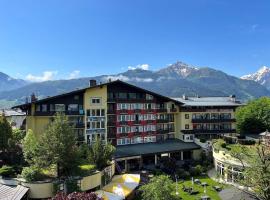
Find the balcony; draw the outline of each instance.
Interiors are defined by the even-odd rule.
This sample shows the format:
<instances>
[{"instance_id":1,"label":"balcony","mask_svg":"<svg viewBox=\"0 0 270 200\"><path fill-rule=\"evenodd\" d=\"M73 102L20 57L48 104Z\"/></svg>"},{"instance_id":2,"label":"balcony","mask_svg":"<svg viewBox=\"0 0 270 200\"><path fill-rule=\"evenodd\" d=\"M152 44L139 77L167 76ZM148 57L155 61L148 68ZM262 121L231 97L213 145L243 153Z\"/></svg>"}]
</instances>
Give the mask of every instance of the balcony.
<instances>
[{"instance_id":1,"label":"balcony","mask_svg":"<svg viewBox=\"0 0 270 200\"><path fill-rule=\"evenodd\" d=\"M167 109L165 108L159 108L155 110L159 113L167 112Z\"/></svg>"},{"instance_id":2,"label":"balcony","mask_svg":"<svg viewBox=\"0 0 270 200\"><path fill-rule=\"evenodd\" d=\"M34 115L37 116L52 116L56 114L58 112L56 111L45 111L47 112L39 111L35 111ZM66 115L84 115L84 110L79 110L81 111L59 111L60 113L64 113Z\"/></svg>"},{"instance_id":3,"label":"balcony","mask_svg":"<svg viewBox=\"0 0 270 200\"><path fill-rule=\"evenodd\" d=\"M109 109L107 112L107 114L115 114L117 112L114 110Z\"/></svg>"},{"instance_id":4,"label":"balcony","mask_svg":"<svg viewBox=\"0 0 270 200\"><path fill-rule=\"evenodd\" d=\"M171 129L158 129L157 132L157 134L166 134L170 132L174 132L169 130Z\"/></svg>"},{"instance_id":5,"label":"balcony","mask_svg":"<svg viewBox=\"0 0 270 200\"><path fill-rule=\"evenodd\" d=\"M85 137L84 136L80 136L75 139L79 142L84 142L85 141Z\"/></svg>"},{"instance_id":6,"label":"balcony","mask_svg":"<svg viewBox=\"0 0 270 200\"><path fill-rule=\"evenodd\" d=\"M232 133L236 133L236 129L220 129L216 130L208 129L196 129L194 130L181 130L181 132L188 134L217 134Z\"/></svg>"},{"instance_id":7,"label":"balcony","mask_svg":"<svg viewBox=\"0 0 270 200\"><path fill-rule=\"evenodd\" d=\"M85 123L76 123L75 126L75 128L85 128Z\"/></svg>"},{"instance_id":8,"label":"balcony","mask_svg":"<svg viewBox=\"0 0 270 200\"><path fill-rule=\"evenodd\" d=\"M119 124L122 125L128 125L128 121L120 121Z\"/></svg>"},{"instance_id":9,"label":"balcony","mask_svg":"<svg viewBox=\"0 0 270 200\"><path fill-rule=\"evenodd\" d=\"M177 112L177 109L175 108L170 108L170 112Z\"/></svg>"},{"instance_id":10,"label":"balcony","mask_svg":"<svg viewBox=\"0 0 270 200\"><path fill-rule=\"evenodd\" d=\"M169 119L157 119L156 122L159 123L169 123Z\"/></svg>"},{"instance_id":11,"label":"balcony","mask_svg":"<svg viewBox=\"0 0 270 200\"><path fill-rule=\"evenodd\" d=\"M145 109L146 112L155 112L155 109Z\"/></svg>"},{"instance_id":12,"label":"balcony","mask_svg":"<svg viewBox=\"0 0 270 200\"><path fill-rule=\"evenodd\" d=\"M122 113L127 114L128 112L128 110L126 109L117 110L119 111L117 112Z\"/></svg>"},{"instance_id":13,"label":"balcony","mask_svg":"<svg viewBox=\"0 0 270 200\"><path fill-rule=\"evenodd\" d=\"M144 98L137 98L133 99L127 98L108 98L107 101L109 103L114 103L118 102L121 103L148 103L155 102L155 100L147 100Z\"/></svg>"},{"instance_id":14,"label":"balcony","mask_svg":"<svg viewBox=\"0 0 270 200\"><path fill-rule=\"evenodd\" d=\"M116 124L116 122L114 121L108 121L107 124L107 126L115 126Z\"/></svg>"},{"instance_id":15,"label":"balcony","mask_svg":"<svg viewBox=\"0 0 270 200\"><path fill-rule=\"evenodd\" d=\"M214 123L229 122L236 122L236 119L224 119L218 118L220 119L192 119L192 123Z\"/></svg>"}]
</instances>

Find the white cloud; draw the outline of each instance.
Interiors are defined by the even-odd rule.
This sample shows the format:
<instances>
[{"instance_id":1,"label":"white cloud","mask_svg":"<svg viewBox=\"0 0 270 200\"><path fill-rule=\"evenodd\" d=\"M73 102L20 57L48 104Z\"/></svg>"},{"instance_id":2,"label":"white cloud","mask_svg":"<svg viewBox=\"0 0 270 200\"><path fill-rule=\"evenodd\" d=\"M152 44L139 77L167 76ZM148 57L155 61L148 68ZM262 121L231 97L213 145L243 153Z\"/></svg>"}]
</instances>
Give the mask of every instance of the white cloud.
<instances>
[{"instance_id":1,"label":"white cloud","mask_svg":"<svg viewBox=\"0 0 270 200\"><path fill-rule=\"evenodd\" d=\"M74 70L74 71L70 73L68 79L74 79L78 77L80 73L80 71L78 70Z\"/></svg>"},{"instance_id":2,"label":"white cloud","mask_svg":"<svg viewBox=\"0 0 270 200\"><path fill-rule=\"evenodd\" d=\"M37 76L30 74L29 73L26 77L26 80L33 82L41 82L51 80L53 80L55 76L56 76L58 72L56 71L46 71L42 73L42 76Z\"/></svg>"},{"instance_id":3,"label":"white cloud","mask_svg":"<svg viewBox=\"0 0 270 200\"><path fill-rule=\"evenodd\" d=\"M155 81L151 78L142 78L136 77L132 80L134 80L138 82L152 82Z\"/></svg>"},{"instance_id":4,"label":"white cloud","mask_svg":"<svg viewBox=\"0 0 270 200\"><path fill-rule=\"evenodd\" d=\"M149 70L149 66L150 68L149 64L139 64L141 65L133 66L128 66L128 69L131 70L140 69L145 70Z\"/></svg>"},{"instance_id":5,"label":"white cloud","mask_svg":"<svg viewBox=\"0 0 270 200\"><path fill-rule=\"evenodd\" d=\"M114 76L107 76L103 78L103 81L108 81L109 80L113 81L118 80L127 81L131 80L126 76L122 75L118 75Z\"/></svg>"}]
</instances>

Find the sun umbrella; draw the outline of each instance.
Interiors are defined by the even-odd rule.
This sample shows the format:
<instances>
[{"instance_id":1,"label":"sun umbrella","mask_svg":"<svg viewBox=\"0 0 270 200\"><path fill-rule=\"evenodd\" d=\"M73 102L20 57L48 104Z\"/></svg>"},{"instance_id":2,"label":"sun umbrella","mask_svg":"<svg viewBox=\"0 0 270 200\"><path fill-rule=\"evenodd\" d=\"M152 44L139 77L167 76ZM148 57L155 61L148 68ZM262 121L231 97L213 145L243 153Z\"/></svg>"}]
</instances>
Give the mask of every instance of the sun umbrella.
<instances>
[{"instance_id":1,"label":"sun umbrella","mask_svg":"<svg viewBox=\"0 0 270 200\"><path fill-rule=\"evenodd\" d=\"M124 198L120 196L113 193L108 192L101 190L97 191L96 190L96 194L97 194L99 198L101 198L105 200L124 200Z\"/></svg>"},{"instance_id":2,"label":"sun umbrella","mask_svg":"<svg viewBox=\"0 0 270 200\"><path fill-rule=\"evenodd\" d=\"M104 187L103 188L104 191L112 193L119 195L119 196L124 198L128 196L132 193L132 191L139 185L136 183L120 183L112 182Z\"/></svg>"},{"instance_id":3,"label":"sun umbrella","mask_svg":"<svg viewBox=\"0 0 270 200\"><path fill-rule=\"evenodd\" d=\"M123 183L135 183L139 184L140 180L140 175L138 174L124 174L122 175L118 175L113 177L112 181L114 182Z\"/></svg>"}]
</instances>

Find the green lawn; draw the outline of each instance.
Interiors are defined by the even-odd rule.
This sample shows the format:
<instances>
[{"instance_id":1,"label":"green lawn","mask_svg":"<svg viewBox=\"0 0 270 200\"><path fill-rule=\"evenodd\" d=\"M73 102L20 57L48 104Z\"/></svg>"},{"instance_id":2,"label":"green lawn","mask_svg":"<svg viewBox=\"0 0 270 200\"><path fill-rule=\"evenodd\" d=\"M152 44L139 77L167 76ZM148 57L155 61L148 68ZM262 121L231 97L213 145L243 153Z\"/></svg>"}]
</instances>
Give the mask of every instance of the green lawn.
<instances>
[{"instance_id":1,"label":"green lawn","mask_svg":"<svg viewBox=\"0 0 270 200\"><path fill-rule=\"evenodd\" d=\"M179 194L179 196L184 200L197 200L201 198L204 194L204 187L196 184L194 182L194 187L193 185L194 190L199 191L199 194L195 195L191 195L188 193L183 191L182 187L185 185L185 187L190 187L192 186L192 182L191 180L187 180L179 184L178 188ZM217 186L217 185L225 189L226 185L220 184L209 178L210 177L204 176L206 177L194 177L194 181L195 179L199 179L201 182L205 182L209 185L207 186L206 187L206 195L210 197L213 200L221 200L219 196L218 197L218 192L216 192L213 188L213 186Z\"/></svg>"}]
</instances>

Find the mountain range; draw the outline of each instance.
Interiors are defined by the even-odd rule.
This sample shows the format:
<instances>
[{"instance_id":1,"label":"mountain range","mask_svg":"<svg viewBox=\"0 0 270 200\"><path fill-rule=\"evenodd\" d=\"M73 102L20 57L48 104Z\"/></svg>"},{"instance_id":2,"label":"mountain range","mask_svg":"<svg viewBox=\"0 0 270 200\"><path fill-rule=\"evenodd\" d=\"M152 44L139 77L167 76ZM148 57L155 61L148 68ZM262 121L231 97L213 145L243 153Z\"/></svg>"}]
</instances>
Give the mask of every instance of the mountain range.
<instances>
[{"instance_id":1,"label":"mountain range","mask_svg":"<svg viewBox=\"0 0 270 200\"><path fill-rule=\"evenodd\" d=\"M247 80L252 80L257 82L264 86L269 90L270 90L270 68L266 66L264 66L261 68L256 72L252 74L242 76L241 78Z\"/></svg>"},{"instance_id":2,"label":"mountain range","mask_svg":"<svg viewBox=\"0 0 270 200\"><path fill-rule=\"evenodd\" d=\"M251 75L247 75L240 78L229 75L221 71L205 67L196 67L180 62L176 62L157 71L146 70L138 68L136 69L132 69L122 73L111 75L105 75L67 80L58 80L35 83L30 83L23 80L13 79L2 73L0 77L0 107L6 107L25 102L26 97L27 97L34 93L40 98L50 96L85 87L87 87L90 79L95 79L99 82L106 82L110 80L115 80L119 79L155 92L172 97L178 97L183 95L183 94L191 96L228 96L234 94L238 97L237 98L243 101L263 96L270 96L270 69L265 67L261 69L256 73Z\"/></svg>"}]
</instances>

